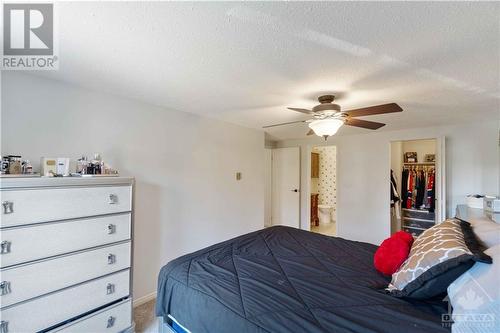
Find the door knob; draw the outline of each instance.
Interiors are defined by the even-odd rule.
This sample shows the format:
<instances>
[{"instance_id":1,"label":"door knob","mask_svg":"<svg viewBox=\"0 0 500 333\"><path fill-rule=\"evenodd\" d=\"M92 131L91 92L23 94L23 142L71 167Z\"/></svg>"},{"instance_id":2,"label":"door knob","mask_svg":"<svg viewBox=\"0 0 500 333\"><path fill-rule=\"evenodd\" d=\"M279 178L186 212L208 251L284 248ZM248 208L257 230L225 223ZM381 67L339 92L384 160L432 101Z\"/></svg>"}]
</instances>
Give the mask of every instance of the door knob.
<instances>
[{"instance_id":1,"label":"door knob","mask_svg":"<svg viewBox=\"0 0 500 333\"><path fill-rule=\"evenodd\" d=\"M290 191L295 192L299 192L299 190L297 189L293 189Z\"/></svg>"}]
</instances>

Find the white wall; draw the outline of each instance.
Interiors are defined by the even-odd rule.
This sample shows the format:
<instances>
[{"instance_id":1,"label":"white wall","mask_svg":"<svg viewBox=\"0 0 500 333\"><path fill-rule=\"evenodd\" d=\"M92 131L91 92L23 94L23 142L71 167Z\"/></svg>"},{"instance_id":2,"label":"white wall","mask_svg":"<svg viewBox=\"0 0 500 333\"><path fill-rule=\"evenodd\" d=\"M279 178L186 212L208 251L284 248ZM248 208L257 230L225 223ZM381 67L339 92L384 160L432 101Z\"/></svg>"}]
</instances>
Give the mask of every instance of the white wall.
<instances>
[{"instance_id":1,"label":"white wall","mask_svg":"<svg viewBox=\"0 0 500 333\"><path fill-rule=\"evenodd\" d=\"M332 137L326 143L319 137L303 140L288 140L277 142L278 147L300 146L302 167L301 176L301 187L306 188L309 169L307 158L312 146L333 144L337 146L337 234L341 237L369 242L377 244L390 235L389 172L391 165L390 155L391 141L402 140L428 139L442 136L446 136L446 165L447 211L448 216L453 216L456 205L465 202L465 195L473 193L499 194L499 122L488 120L471 124L423 128ZM307 209L301 209L301 227L306 229L309 201L304 194L301 198L301 205Z\"/></svg>"},{"instance_id":2,"label":"white wall","mask_svg":"<svg viewBox=\"0 0 500 333\"><path fill-rule=\"evenodd\" d=\"M123 174L136 177L134 276L134 298L142 297L156 290L157 276L160 267L175 257L241 234L262 228L264 216L264 133L182 112L173 111L127 99L90 91L34 76L12 72L4 72L2 76L1 154L17 153L33 161L34 167L38 168L40 156L60 156L76 158L82 154L101 152L104 159ZM235 171L242 171L242 180L235 181Z\"/></svg>"}]
</instances>

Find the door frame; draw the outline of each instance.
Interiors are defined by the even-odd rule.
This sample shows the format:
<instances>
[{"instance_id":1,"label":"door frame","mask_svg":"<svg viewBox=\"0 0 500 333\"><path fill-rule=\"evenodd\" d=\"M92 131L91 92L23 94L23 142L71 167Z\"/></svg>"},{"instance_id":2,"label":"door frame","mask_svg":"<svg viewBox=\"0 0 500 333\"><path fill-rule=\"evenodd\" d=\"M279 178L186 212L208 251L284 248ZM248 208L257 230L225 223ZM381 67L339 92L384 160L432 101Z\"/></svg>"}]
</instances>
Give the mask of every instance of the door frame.
<instances>
[{"instance_id":1,"label":"door frame","mask_svg":"<svg viewBox=\"0 0 500 333\"><path fill-rule=\"evenodd\" d=\"M265 179L264 202L264 227L272 227L272 217L273 199L272 201L273 193L273 148L265 148L264 153L265 175L264 174Z\"/></svg>"},{"instance_id":2,"label":"door frame","mask_svg":"<svg viewBox=\"0 0 500 333\"><path fill-rule=\"evenodd\" d=\"M436 197L439 198L437 207L438 209L437 213L439 218L438 223L440 223L445 220L447 216L446 195L446 141L444 136L436 137L436 170L438 181L438 187L436 187Z\"/></svg>"},{"instance_id":3,"label":"door frame","mask_svg":"<svg viewBox=\"0 0 500 333\"><path fill-rule=\"evenodd\" d=\"M310 215L311 205L310 199L311 193L311 157L312 149L314 145L307 145L305 148L305 158L306 162L305 167L305 174L307 175L305 183L305 188L302 192L307 200L301 200L301 202L306 202L303 213L308 217L304 222L301 213L301 229L309 231L311 230L310 219L311 219Z\"/></svg>"},{"instance_id":4,"label":"door frame","mask_svg":"<svg viewBox=\"0 0 500 333\"><path fill-rule=\"evenodd\" d=\"M337 164L338 158L338 145L332 143L328 144L311 144L306 146L304 150L306 155L305 158L306 163L305 168L306 177L305 186L306 188L302 190L305 196L305 200L300 202L305 202L305 210L304 214L307 218L304 223L301 214L301 229L309 231L311 230L311 222L310 224L311 216L311 202L310 198L311 194L311 155L313 147L335 147L335 161ZM336 221L335 219L336 227L336 233L338 234L339 227L338 214L338 205L335 205L336 213ZM338 203L339 191L338 186L336 186L336 204ZM338 182L338 173L336 168L335 175L336 181L336 185Z\"/></svg>"},{"instance_id":5,"label":"door frame","mask_svg":"<svg viewBox=\"0 0 500 333\"><path fill-rule=\"evenodd\" d=\"M447 218L446 199L446 140L445 136L439 136L435 137L407 137L399 139L393 139L388 142L389 156L389 170L391 166L391 162L390 162L392 154L391 149L391 144L394 142L414 141L423 140L435 140L436 144L436 158L435 162L436 180L436 189L435 198L438 202L435 207L436 211L436 225L442 222ZM388 200L387 207L390 207L390 187L388 186L388 194L387 196ZM387 221L391 222L391 211L389 208L388 213ZM388 185L390 180L390 174L388 171Z\"/></svg>"}]
</instances>

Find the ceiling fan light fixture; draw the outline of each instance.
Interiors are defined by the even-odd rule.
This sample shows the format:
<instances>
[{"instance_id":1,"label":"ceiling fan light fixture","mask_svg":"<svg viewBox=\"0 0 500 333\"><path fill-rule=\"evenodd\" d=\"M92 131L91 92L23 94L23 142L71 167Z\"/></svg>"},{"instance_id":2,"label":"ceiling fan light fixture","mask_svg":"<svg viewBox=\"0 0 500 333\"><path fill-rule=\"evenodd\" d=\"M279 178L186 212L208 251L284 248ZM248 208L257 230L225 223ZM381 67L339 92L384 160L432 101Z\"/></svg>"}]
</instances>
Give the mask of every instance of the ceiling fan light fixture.
<instances>
[{"instance_id":1,"label":"ceiling fan light fixture","mask_svg":"<svg viewBox=\"0 0 500 333\"><path fill-rule=\"evenodd\" d=\"M344 121L340 119L323 119L321 120L316 120L309 123L309 128L313 130L315 134L322 137L326 137L335 135L340 127L344 124Z\"/></svg>"}]
</instances>

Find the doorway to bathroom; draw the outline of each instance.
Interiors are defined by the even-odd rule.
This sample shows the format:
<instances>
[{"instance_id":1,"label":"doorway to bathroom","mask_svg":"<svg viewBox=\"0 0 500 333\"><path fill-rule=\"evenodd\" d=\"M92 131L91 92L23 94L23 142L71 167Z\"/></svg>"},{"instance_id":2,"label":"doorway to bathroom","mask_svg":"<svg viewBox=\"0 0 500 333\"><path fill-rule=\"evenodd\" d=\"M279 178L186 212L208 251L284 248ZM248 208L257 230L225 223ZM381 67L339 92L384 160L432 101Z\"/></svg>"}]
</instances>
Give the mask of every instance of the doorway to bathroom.
<instances>
[{"instance_id":1,"label":"doorway to bathroom","mask_svg":"<svg viewBox=\"0 0 500 333\"><path fill-rule=\"evenodd\" d=\"M310 231L331 236L335 236L337 232L336 227L337 196L336 175L336 161L337 155L335 146L317 146L311 148L311 155L310 194Z\"/></svg>"}]
</instances>

